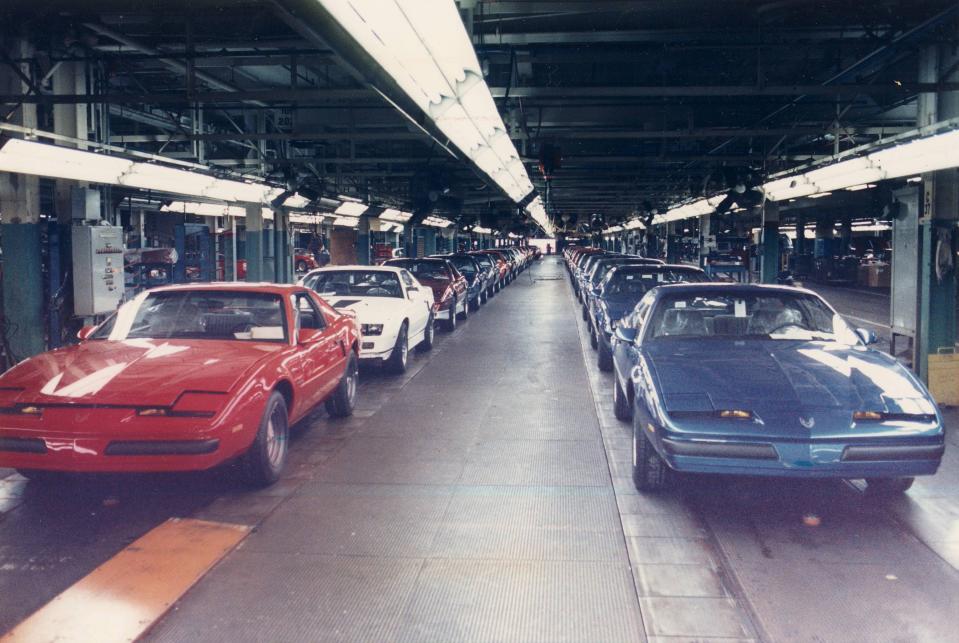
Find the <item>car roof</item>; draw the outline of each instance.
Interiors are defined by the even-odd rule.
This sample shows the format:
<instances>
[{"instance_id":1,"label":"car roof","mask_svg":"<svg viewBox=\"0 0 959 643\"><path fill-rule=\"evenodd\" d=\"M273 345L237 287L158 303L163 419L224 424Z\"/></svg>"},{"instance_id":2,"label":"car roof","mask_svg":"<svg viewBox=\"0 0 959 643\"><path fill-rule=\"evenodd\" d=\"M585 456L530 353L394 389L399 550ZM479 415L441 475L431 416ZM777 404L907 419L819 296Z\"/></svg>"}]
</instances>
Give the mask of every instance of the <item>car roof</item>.
<instances>
[{"instance_id":1,"label":"car roof","mask_svg":"<svg viewBox=\"0 0 959 643\"><path fill-rule=\"evenodd\" d=\"M241 282L218 282L164 285L149 289L150 292L206 291L220 291L247 292L273 294L282 296L294 291L302 290L303 286L292 284L281 284L266 282Z\"/></svg>"},{"instance_id":2,"label":"car roof","mask_svg":"<svg viewBox=\"0 0 959 643\"><path fill-rule=\"evenodd\" d=\"M365 271L363 272L379 271L397 273L401 268L394 265L328 265L321 268L314 269L308 272L307 275L325 272L342 271Z\"/></svg>"},{"instance_id":3,"label":"car roof","mask_svg":"<svg viewBox=\"0 0 959 643\"><path fill-rule=\"evenodd\" d=\"M644 263L628 263L614 267L610 272L614 271L618 274L628 273L627 272L672 271L680 270L691 271L705 274L703 270L699 267L682 264Z\"/></svg>"},{"instance_id":4,"label":"car roof","mask_svg":"<svg viewBox=\"0 0 959 643\"><path fill-rule=\"evenodd\" d=\"M806 294L821 297L816 293L808 289L788 286L769 284L745 284L725 282L700 283L681 283L667 284L660 286L656 289L660 294L678 292L695 293L699 292L713 294L721 293L726 294L756 295L773 293L792 294Z\"/></svg>"}]
</instances>

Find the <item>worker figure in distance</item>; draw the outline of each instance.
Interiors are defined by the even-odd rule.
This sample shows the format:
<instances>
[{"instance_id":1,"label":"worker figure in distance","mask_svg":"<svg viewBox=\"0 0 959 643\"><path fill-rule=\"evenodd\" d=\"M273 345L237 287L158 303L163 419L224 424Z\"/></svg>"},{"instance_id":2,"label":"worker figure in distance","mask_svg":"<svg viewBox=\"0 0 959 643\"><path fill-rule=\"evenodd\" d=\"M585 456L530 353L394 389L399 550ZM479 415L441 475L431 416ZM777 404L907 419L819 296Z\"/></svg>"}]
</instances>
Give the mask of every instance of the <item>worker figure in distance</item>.
<instances>
[{"instance_id":1,"label":"worker figure in distance","mask_svg":"<svg viewBox=\"0 0 959 643\"><path fill-rule=\"evenodd\" d=\"M546 253L547 255L551 255L552 251L552 247L551 244L547 243L546 246Z\"/></svg>"}]
</instances>

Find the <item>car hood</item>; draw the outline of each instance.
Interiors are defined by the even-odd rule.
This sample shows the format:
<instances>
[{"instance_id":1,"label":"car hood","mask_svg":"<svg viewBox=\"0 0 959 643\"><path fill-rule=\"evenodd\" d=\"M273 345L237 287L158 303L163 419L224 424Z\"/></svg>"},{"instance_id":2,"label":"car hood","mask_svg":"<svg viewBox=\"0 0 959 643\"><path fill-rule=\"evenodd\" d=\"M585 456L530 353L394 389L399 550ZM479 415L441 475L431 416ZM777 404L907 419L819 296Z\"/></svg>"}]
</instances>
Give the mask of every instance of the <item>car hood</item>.
<instances>
[{"instance_id":1,"label":"car hood","mask_svg":"<svg viewBox=\"0 0 959 643\"><path fill-rule=\"evenodd\" d=\"M813 342L766 340L729 341L723 340L692 341L678 339L648 343L645 350L666 410L670 412L706 412L724 409L739 409L752 411L763 419L781 424L784 417L795 419L815 416L832 419L848 427L852 411L860 410L914 414L935 414L935 405L917 379L891 357L863 347L841 345L833 342Z\"/></svg>"},{"instance_id":2,"label":"car hood","mask_svg":"<svg viewBox=\"0 0 959 643\"><path fill-rule=\"evenodd\" d=\"M435 300L440 301L447 288L452 286L453 282L446 280L437 280L421 278L417 277L418 281L424 286L429 288L433 291Z\"/></svg>"},{"instance_id":3,"label":"car hood","mask_svg":"<svg viewBox=\"0 0 959 643\"><path fill-rule=\"evenodd\" d=\"M397 304L402 302L401 298L391 297L336 296L326 298L328 303L339 311L353 311L359 323L380 323L396 313L398 309Z\"/></svg>"},{"instance_id":4,"label":"car hood","mask_svg":"<svg viewBox=\"0 0 959 643\"><path fill-rule=\"evenodd\" d=\"M118 341L89 340L77 345L44 353L22 362L0 377L0 390L4 391L6 400L11 403L128 405L170 406L183 391L229 392L257 363L287 346L280 343L199 340L139 340Z\"/></svg>"}]
</instances>

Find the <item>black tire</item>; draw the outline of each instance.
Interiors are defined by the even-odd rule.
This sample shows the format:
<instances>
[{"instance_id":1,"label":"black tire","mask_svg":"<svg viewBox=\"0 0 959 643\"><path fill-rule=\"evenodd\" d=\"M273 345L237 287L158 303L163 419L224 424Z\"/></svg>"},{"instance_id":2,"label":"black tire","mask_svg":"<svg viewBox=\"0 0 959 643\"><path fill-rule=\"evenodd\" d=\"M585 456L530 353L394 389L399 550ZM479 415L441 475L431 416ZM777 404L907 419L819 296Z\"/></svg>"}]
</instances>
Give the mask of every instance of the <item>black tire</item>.
<instances>
[{"instance_id":1,"label":"black tire","mask_svg":"<svg viewBox=\"0 0 959 643\"><path fill-rule=\"evenodd\" d=\"M288 457L289 435L288 412L284 396L278 391L273 391L267 401L261 422L253 442L242 459L244 476L251 485L263 487L271 485L278 480L285 466Z\"/></svg>"},{"instance_id":2,"label":"black tire","mask_svg":"<svg viewBox=\"0 0 959 643\"><path fill-rule=\"evenodd\" d=\"M598 340L596 332L594 328L590 324L589 330L590 344L592 349L596 350L598 347Z\"/></svg>"},{"instance_id":3,"label":"black tire","mask_svg":"<svg viewBox=\"0 0 959 643\"><path fill-rule=\"evenodd\" d=\"M867 492L871 494L885 496L895 496L905 493L913 484L915 480L913 477L898 477L894 478L866 478Z\"/></svg>"},{"instance_id":4,"label":"black tire","mask_svg":"<svg viewBox=\"0 0 959 643\"><path fill-rule=\"evenodd\" d=\"M600 371L609 372L613 370L613 357L611 349L607 344L601 341L597 341L598 346L597 351L597 365Z\"/></svg>"},{"instance_id":5,"label":"black tire","mask_svg":"<svg viewBox=\"0 0 959 643\"><path fill-rule=\"evenodd\" d=\"M298 272L306 272L307 268L307 265L305 261L300 260L296 262L295 266L295 270Z\"/></svg>"},{"instance_id":6,"label":"black tire","mask_svg":"<svg viewBox=\"0 0 959 643\"><path fill-rule=\"evenodd\" d=\"M466 298L464 300L463 311L459 315L460 319L464 320L468 319L470 310L470 301L467 294Z\"/></svg>"},{"instance_id":7,"label":"black tire","mask_svg":"<svg viewBox=\"0 0 959 643\"><path fill-rule=\"evenodd\" d=\"M404 320L397 335L397 339L389 358L385 361L385 368L390 372L396 374L402 374L407 370L409 349L408 334L408 323Z\"/></svg>"},{"instance_id":8,"label":"black tire","mask_svg":"<svg viewBox=\"0 0 959 643\"><path fill-rule=\"evenodd\" d=\"M326 411L332 417L338 418L351 416L355 407L358 376L358 360L355 353L351 351L344 373L337 387L333 393L325 402Z\"/></svg>"},{"instance_id":9,"label":"black tire","mask_svg":"<svg viewBox=\"0 0 959 643\"><path fill-rule=\"evenodd\" d=\"M669 485L671 471L656 451L645 434L644 427L640 426L638 416L634 414L633 423L633 479L635 487L640 491L656 491L664 489Z\"/></svg>"},{"instance_id":10,"label":"black tire","mask_svg":"<svg viewBox=\"0 0 959 643\"><path fill-rule=\"evenodd\" d=\"M456 311L457 303L455 299L454 299L451 306L448 319L446 321L446 329L450 332L455 331L457 324L457 316Z\"/></svg>"},{"instance_id":11,"label":"black tire","mask_svg":"<svg viewBox=\"0 0 959 643\"><path fill-rule=\"evenodd\" d=\"M587 308L585 302L581 305L581 310L582 320L584 321L588 321L589 319L589 313Z\"/></svg>"},{"instance_id":12,"label":"black tire","mask_svg":"<svg viewBox=\"0 0 959 643\"><path fill-rule=\"evenodd\" d=\"M428 351L432 349L434 345L435 333L435 322L433 313L431 312L428 318L426 326L424 330L424 337L422 342L418 345L418 349L422 351Z\"/></svg>"},{"instance_id":13,"label":"black tire","mask_svg":"<svg viewBox=\"0 0 959 643\"><path fill-rule=\"evenodd\" d=\"M620 384L618 378L614 376L614 413L616 418L621 421L626 422L631 421L633 412L629 397Z\"/></svg>"}]
</instances>

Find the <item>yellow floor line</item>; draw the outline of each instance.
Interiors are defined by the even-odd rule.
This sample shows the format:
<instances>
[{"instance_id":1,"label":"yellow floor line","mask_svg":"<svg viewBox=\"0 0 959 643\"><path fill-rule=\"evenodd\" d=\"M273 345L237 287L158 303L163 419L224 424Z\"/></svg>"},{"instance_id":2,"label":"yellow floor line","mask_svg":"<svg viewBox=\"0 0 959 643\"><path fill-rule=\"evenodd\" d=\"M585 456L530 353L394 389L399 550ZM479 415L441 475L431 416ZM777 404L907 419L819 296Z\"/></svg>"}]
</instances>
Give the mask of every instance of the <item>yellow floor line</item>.
<instances>
[{"instance_id":1,"label":"yellow floor line","mask_svg":"<svg viewBox=\"0 0 959 643\"><path fill-rule=\"evenodd\" d=\"M52 600L0 639L0 643L34 643L84 641L107 643L138 640L186 592L215 564L241 542L250 531L250 527L188 519L173 518L150 531Z\"/></svg>"}]
</instances>

